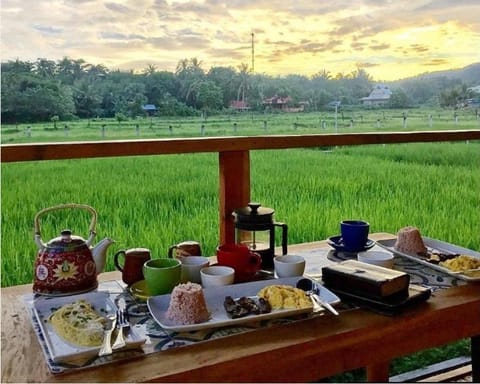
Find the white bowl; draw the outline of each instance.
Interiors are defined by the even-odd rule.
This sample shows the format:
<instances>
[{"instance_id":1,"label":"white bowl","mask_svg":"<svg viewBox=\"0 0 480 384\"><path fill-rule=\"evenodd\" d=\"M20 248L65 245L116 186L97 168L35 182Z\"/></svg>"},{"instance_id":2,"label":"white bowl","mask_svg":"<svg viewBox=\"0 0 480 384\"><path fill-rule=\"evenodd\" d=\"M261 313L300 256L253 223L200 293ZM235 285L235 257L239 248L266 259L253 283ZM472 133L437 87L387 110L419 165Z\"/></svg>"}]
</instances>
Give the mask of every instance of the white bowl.
<instances>
[{"instance_id":1,"label":"white bowl","mask_svg":"<svg viewBox=\"0 0 480 384\"><path fill-rule=\"evenodd\" d=\"M304 257L297 255L283 255L274 257L274 264L275 272L278 277L287 277L302 276L304 272L306 263Z\"/></svg>"},{"instance_id":2,"label":"white bowl","mask_svg":"<svg viewBox=\"0 0 480 384\"><path fill-rule=\"evenodd\" d=\"M366 263L383 267L392 269L394 265L394 257L392 253L385 252L381 251L366 251L358 253L357 257L358 261Z\"/></svg>"},{"instance_id":3,"label":"white bowl","mask_svg":"<svg viewBox=\"0 0 480 384\"><path fill-rule=\"evenodd\" d=\"M203 287L212 286L221 286L233 284L234 280L234 269L230 267L214 265L214 266L205 267L200 270L201 280Z\"/></svg>"}]
</instances>

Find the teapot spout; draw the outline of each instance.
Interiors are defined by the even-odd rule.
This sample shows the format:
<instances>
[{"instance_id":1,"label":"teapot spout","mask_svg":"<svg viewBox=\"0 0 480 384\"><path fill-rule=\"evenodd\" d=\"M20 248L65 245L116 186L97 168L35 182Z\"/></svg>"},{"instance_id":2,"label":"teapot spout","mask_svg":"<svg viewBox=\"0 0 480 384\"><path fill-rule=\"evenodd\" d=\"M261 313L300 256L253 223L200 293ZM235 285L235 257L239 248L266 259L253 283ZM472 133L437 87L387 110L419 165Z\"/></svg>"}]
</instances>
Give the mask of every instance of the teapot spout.
<instances>
[{"instance_id":1,"label":"teapot spout","mask_svg":"<svg viewBox=\"0 0 480 384\"><path fill-rule=\"evenodd\" d=\"M105 238L98 242L91 250L92 254L96 267L96 273L97 275L103 272L105 267L106 261L106 252L108 247L116 241L109 238Z\"/></svg>"}]
</instances>

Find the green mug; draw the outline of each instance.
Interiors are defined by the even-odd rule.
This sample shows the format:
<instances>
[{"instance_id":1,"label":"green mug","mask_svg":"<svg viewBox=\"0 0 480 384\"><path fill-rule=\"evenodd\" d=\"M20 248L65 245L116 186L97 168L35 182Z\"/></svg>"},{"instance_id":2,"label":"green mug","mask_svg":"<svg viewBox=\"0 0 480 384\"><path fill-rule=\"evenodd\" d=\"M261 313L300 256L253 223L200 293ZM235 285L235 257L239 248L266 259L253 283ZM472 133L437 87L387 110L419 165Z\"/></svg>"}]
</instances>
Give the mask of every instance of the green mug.
<instances>
[{"instance_id":1,"label":"green mug","mask_svg":"<svg viewBox=\"0 0 480 384\"><path fill-rule=\"evenodd\" d=\"M143 265L143 272L146 283L151 295L158 295L170 293L176 285L180 283L181 275L181 263L178 259L164 258L158 258L146 261Z\"/></svg>"}]
</instances>

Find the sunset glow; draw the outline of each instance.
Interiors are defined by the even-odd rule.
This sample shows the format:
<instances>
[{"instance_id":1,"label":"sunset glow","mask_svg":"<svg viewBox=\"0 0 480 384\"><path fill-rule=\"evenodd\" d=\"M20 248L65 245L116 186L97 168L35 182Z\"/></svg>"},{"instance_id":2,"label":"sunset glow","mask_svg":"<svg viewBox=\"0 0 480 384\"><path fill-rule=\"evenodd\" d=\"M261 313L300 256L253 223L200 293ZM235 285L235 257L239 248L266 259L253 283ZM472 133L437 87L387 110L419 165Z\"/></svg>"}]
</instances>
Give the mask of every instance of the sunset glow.
<instances>
[{"instance_id":1,"label":"sunset glow","mask_svg":"<svg viewBox=\"0 0 480 384\"><path fill-rule=\"evenodd\" d=\"M334 76L338 73L348 74L362 67L376 80L392 80L440 70L459 68L480 61L480 2L469 0L419 0L413 1L393 0L389 1L359 0L314 1L218 0L27 0L3 0L1 7L2 24L1 35L2 61L19 59L33 61L41 57L56 61L63 58L82 59L91 64L102 64L111 69L143 71L150 64L161 70L174 71L180 59L197 57L202 63L202 68L207 71L211 66L230 66L237 69L242 63L252 66L252 32L254 36L254 72L270 75L300 74L310 76L325 69Z\"/></svg>"}]
</instances>

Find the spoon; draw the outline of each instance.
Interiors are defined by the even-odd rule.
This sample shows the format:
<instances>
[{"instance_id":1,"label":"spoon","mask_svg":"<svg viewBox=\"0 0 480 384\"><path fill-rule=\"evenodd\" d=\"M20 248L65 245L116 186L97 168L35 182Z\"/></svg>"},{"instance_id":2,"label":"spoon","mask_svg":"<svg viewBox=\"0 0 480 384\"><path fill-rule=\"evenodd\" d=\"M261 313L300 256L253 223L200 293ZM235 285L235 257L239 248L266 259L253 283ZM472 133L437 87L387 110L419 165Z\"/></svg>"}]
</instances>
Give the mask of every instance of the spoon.
<instances>
[{"instance_id":1,"label":"spoon","mask_svg":"<svg viewBox=\"0 0 480 384\"><path fill-rule=\"evenodd\" d=\"M320 296L315 293L314 288L314 282L311 280L307 278L302 278L297 282L296 287L303 290L319 304L330 311L331 312L336 315L340 314L327 302L320 298Z\"/></svg>"}]
</instances>

